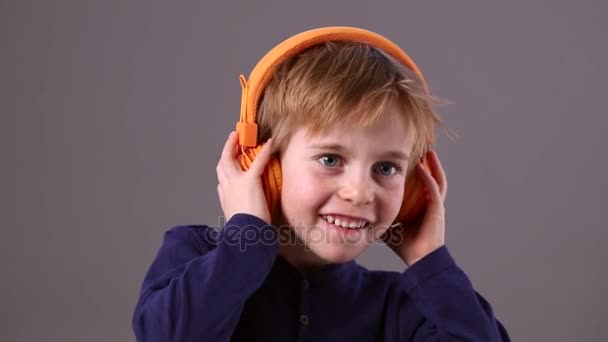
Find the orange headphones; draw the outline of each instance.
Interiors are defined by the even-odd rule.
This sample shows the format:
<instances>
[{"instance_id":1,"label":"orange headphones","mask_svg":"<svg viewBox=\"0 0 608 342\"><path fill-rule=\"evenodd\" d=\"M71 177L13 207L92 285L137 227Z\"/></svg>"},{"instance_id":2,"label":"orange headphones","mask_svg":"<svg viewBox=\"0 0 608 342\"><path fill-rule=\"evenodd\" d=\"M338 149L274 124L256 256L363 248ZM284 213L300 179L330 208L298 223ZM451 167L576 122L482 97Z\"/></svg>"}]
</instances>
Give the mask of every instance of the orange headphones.
<instances>
[{"instance_id":1,"label":"orange headphones","mask_svg":"<svg viewBox=\"0 0 608 342\"><path fill-rule=\"evenodd\" d=\"M386 38L373 32L358 28L350 27L325 27L302 32L285 40L268 52L257 64L252 71L247 81L244 76L240 74L240 80L242 91L240 119L236 126L239 139L240 151L240 164L243 171L247 171L264 144L258 142L258 126L256 122L258 107L264 91L277 66L307 48L328 41L352 41L370 44L375 47L381 49L413 71L424 81L424 77L412 59L394 43ZM426 204L424 185L415 171L406 180L403 203L395 222L405 224L419 215ZM262 182L268 206L273 219L279 214L280 204L281 183L282 177L280 164L277 158L273 156L267 165L262 176ZM429 166L424 155L420 161L429 170ZM427 140L429 145L434 142L434 136L430 136ZM425 82L425 88L428 93L428 88Z\"/></svg>"}]
</instances>

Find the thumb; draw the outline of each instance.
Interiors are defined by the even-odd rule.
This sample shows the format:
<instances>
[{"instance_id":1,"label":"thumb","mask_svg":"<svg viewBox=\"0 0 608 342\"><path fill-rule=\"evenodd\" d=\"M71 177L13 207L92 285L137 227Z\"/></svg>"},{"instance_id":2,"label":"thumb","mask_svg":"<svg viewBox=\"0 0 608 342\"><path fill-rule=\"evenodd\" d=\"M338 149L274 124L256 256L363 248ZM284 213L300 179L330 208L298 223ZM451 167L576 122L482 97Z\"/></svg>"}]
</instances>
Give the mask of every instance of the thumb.
<instances>
[{"instance_id":1,"label":"thumb","mask_svg":"<svg viewBox=\"0 0 608 342\"><path fill-rule=\"evenodd\" d=\"M253 175L257 177L261 176L267 163L268 163L271 157L271 153L273 141L271 137L263 146L259 154L255 158L250 167L249 170Z\"/></svg>"}]
</instances>

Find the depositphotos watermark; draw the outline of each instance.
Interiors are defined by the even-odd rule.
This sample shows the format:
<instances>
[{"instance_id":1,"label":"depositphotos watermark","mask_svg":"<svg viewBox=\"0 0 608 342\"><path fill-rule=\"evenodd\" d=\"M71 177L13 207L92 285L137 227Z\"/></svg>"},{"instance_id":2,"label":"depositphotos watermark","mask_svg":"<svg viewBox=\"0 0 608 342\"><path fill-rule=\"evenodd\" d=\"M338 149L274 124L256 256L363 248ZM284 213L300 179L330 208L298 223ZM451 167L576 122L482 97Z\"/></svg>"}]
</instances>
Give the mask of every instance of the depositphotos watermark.
<instances>
[{"instance_id":1,"label":"depositphotos watermark","mask_svg":"<svg viewBox=\"0 0 608 342\"><path fill-rule=\"evenodd\" d=\"M383 239L384 232L402 224L395 224L387 227L378 225L371 227L360 228L351 233L343 233L317 225L306 225L291 219L291 224L276 225L264 224L266 225L242 224L243 219L237 218L227 222L224 216L220 216L218 226L208 226L212 228L204 231L203 239L205 243L216 244L221 242L233 246L238 246L242 252L249 246L258 245L272 245L278 242L281 245L304 245L306 250L310 250L310 246L329 244L347 246L378 244L384 244L388 241L392 244L400 244L405 237L401 230L397 231L393 230Z\"/></svg>"}]
</instances>

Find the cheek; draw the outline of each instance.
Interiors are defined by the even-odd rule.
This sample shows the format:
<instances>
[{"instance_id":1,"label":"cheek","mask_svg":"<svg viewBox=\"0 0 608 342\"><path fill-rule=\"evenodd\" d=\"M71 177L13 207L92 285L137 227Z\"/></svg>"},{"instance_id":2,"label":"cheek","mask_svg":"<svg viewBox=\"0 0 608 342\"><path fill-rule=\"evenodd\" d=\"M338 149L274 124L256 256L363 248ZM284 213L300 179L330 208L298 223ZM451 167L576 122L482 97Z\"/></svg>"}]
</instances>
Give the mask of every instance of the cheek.
<instances>
[{"instance_id":1,"label":"cheek","mask_svg":"<svg viewBox=\"0 0 608 342\"><path fill-rule=\"evenodd\" d=\"M281 195L281 199L283 210L288 216L302 216L307 214L303 211L312 211L317 209L327 198L331 192L323 177L321 177L310 170L300 169L285 170L283 174L283 182Z\"/></svg>"},{"instance_id":2,"label":"cheek","mask_svg":"<svg viewBox=\"0 0 608 342\"><path fill-rule=\"evenodd\" d=\"M404 192L404 184L397 184L387 189L385 193L381 196L382 200L381 207L386 221L392 223L400 211L403 200Z\"/></svg>"}]
</instances>

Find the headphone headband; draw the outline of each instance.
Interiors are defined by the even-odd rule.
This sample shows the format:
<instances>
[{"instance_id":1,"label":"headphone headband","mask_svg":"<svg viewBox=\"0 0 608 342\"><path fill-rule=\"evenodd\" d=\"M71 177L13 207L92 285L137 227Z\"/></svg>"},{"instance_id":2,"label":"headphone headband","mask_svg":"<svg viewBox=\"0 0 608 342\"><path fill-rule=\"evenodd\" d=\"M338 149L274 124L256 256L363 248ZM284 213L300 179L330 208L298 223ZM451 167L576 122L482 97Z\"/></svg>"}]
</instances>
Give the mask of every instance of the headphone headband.
<instances>
[{"instance_id":1,"label":"headphone headband","mask_svg":"<svg viewBox=\"0 0 608 342\"><path fill-rule=\"evenodd\" d=\"M258 106L265 88L271 79L276 67L298 53L312 46L329 41L346 41L366 43L381 49L416 73L427 87L421 72L412 59L397 45L388 39L376 33L363 29L351 27L324 27L303 32L286 39L271 50L259 61L252 71L247 81L244 76L240 74L240 81L242 89L240 120L237 124L236 129L238 133L240 146L255 147L257 143L258 126L256 120Z\"/></svg>"}]
</instances>

